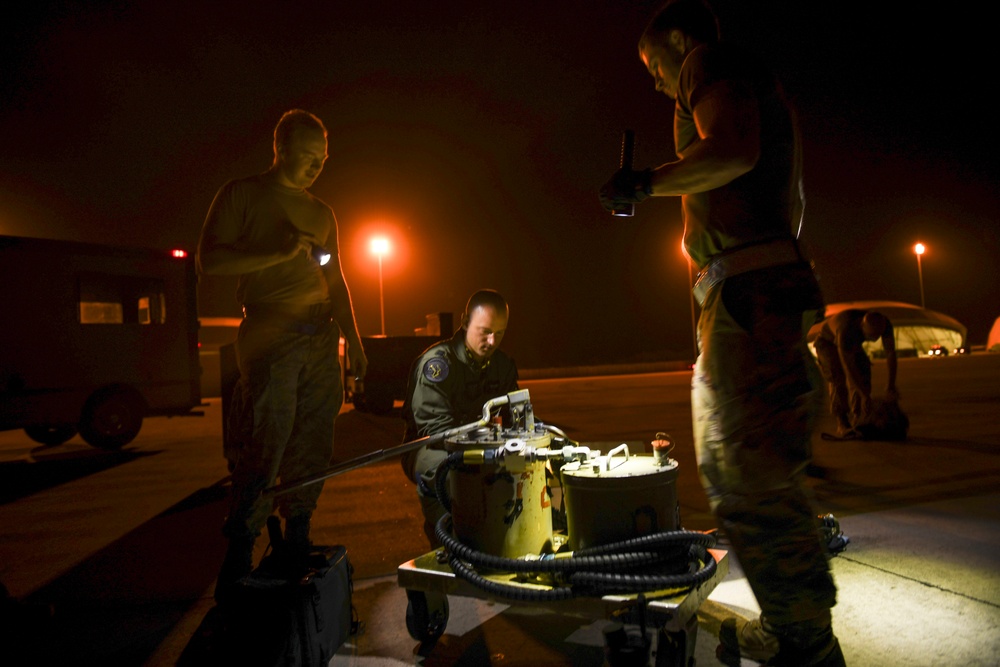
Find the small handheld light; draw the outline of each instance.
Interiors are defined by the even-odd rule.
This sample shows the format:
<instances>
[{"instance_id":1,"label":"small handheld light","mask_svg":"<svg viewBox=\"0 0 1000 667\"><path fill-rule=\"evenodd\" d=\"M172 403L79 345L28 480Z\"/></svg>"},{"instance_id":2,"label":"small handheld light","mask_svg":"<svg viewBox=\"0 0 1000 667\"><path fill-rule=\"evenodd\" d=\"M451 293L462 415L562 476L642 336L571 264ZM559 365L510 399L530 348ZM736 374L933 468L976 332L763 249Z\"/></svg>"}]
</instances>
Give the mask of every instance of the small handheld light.
<instances>
[{"instance_id":1,"label":"small handheld light","mask_svg":"<svg viewBox=\"0 0 1000 667\"><path fill-rule=\"evenodd\" d=\"M330 252L323 247L315 243L312 247L312 256L321 266L325 266L330 261L331 257Z\"/></svg>"},{"instance_id":2,"label":"small handheld light","mask_svg":"<svg viewBox=\"0 0 1000 667\"><path fill-rule=\"evenodd\" d=\"M625 170L625 169L632 170L633 166L633 161L635 141L634 130L624 130L622 140L622 148L620 162L620 169ZM630 217L634 216L634 204L630 203L623 203L614 208L611 212L612 216L623 217Z\"/></svg>"}]
</instances>

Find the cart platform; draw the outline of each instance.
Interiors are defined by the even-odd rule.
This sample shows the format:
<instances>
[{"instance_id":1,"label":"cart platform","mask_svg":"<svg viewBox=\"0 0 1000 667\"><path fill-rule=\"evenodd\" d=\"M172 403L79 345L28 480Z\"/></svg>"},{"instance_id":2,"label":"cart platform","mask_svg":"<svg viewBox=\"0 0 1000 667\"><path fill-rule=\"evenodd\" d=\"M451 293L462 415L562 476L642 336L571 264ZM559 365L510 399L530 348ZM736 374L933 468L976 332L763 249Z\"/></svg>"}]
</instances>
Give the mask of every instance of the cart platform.
<instances>
[{"instance_id":1,"label":"cart platform","mask_svg":"<svg viewBox=\"0 0 1000 667\"><path fill-rule=\"evenodd\" d=\"M657 667L687 667L692 664L697 633L697 610L729 572L728 551L708 548L708 553L716 562L716 570L708 579L693 588L660 590L640 593L606 595L602 597L579 597L563 601L513 602L492 595L457 576L444 559L443 550L430 552L400 565L397 570L397 584L407 592L406 626L412 638L430 644L443 634L448 621L448 595L542 608L555 613L589 620L608 619L624 624L636 624L657 629L656 649L645 663L631 662L627 664L651 664ZM515 574L494 573L486 576L494 581L543 590L549 587L536 583L515 582ZM609 639L608 651L613 654L616 649Z\"/></svg>"}]
</instances>

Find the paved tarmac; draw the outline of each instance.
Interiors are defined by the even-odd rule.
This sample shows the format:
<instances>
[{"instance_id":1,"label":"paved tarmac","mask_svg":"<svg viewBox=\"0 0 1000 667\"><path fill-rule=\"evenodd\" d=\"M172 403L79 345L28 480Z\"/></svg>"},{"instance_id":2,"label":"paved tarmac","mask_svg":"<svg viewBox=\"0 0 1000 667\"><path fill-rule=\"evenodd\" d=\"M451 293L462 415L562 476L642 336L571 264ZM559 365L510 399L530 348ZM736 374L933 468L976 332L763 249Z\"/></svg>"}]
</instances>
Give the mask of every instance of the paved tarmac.
<instances>
[{"instance_id":1,"label":"paved tarmac","mask_svg":"<svg viewBox=\"0 0 1000 667\"><path fill-rule=\"evenodd\" d=\"M202 419L149 419L134 444L119 453L98 452L77 439L53 449L36 446L18 432L0 434L0 578L18 604L5 607L0 640L0 664L149 665L206 664L200 643L212 614L214 577L225 546L217 530L226 511L227 475L219 451L220 401L212 399ZM831 560L840 595L833 620L850 666L1000 666L1000 355L978 354L965 357L902 360L898 382L912 425L907 443L816 441L815 469L810 480L819 512L834 512L851 541L846 551ZM608 618L583 618L532 605L510 606L469 596L451 596L447 631L434 646L422 647L405 630L406 595L396 582L396 566L427 551L413 492L394 459L349 472L326 483L314 524L315 541L345 544L355 570L355 604L365 630L342 647L330 665L603 665L603 631ZM701 531L713 527L690 455L689 373L656 374L526 381L537 415L580 441L645 440L666 426L678 443L678 492L683 526ZM727 555L728 573L701 608L695 654L697 666L713 665L719 614L755 615L757 609L734 557ZM346 408L338 421L336 462L399 443L402 429L397 418L361 414ZM876 363L876 387L885 369Z\"/></svg>"}]
</instances>

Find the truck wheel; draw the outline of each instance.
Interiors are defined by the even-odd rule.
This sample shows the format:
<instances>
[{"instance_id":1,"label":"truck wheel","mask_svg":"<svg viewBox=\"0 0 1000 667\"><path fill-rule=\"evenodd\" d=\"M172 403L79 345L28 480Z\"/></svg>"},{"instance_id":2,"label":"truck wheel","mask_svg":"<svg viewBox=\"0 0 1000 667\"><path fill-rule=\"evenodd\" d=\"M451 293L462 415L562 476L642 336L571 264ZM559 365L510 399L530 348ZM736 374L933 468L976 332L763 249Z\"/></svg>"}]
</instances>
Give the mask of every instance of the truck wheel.
<instances>
[{"instance_id":1,"label":"truck wheel","mask_svg":"<svg viewBox=\"0 0 1000 667\"><path fill-rule=\"evenodd\" d=\"M60 445L69 440L77 433L77 429L71 424L39 424L29 426L24 429L29 438L36 442L50 446Z\"/></svg>"},{"instance_id":2,"label":"truck wheel","mask_svg":"<svg viewBox=\"0 0 1000 667\"><path fill-rule=\"evenodd\" d=\"M133 391L118 389L106 389L95 393L88 400L83 410L79 427L80 434L87 443L95 447L108 450L118 450L133 440L140 430L143 421L144 407L142 399Z\"/></svg>"}]
</instances>

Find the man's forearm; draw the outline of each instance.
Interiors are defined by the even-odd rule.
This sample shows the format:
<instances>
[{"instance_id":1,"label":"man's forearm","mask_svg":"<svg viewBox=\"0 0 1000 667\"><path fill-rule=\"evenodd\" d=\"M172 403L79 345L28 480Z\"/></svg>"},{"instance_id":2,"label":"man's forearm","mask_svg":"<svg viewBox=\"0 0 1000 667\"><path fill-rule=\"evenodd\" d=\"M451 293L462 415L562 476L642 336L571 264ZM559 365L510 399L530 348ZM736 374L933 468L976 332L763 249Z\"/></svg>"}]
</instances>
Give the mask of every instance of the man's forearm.
<instances>
[{"instance_id":1,"label":"man's forearm","mask_svg":"<svg viewBox=\"0 0 1000 667\"><path fill-rule=\"evenodd\" d=\"M653 170L651 184L653 196L675 196L703 192L718 188L727 184L751 170L756 162L756 155L726 154L716 149L715 142L708 140L700 140L691 146L679 160L661 165Z\"/></svg>"},{"instance_id":2,"label":"man's forearm","mask_svg":"<svg viewBox=\"0 0 1000 667\"><path fill-rule=\"evenodd\" d=\"M343 309L335 305L334 310L334 319L338 326L345 340L349 346L361 346L361 339L352 310L348 307L347 312L343 312Z\"/></svg>"},{"instance_id":3,"label":"man's forearm","mask_svg":"<svg viewBox=\"0 0 1000 667\"><path fill-rule=\"evenodd\" d=\"M197 254L197 260L200 271L205 274L216 275L240 275L262 270L288 260L287 254L269 250L259 251L252 251L229 245L218 245L208 249L200 247Z\"/></svg>"},{"instance_id":4,"label":"man's forearm","mask_svg":"<svg viewBox=\"0 0 1000 667\"><path fill-rule=\"evenodd\" d=\"M357 326L351 298L345 282L341 273L339 280L335 277L329 281L330 295L333 308L333 317L346 341L350 345L361 345L360 335Z\"/></svg>"}]
</instances>

